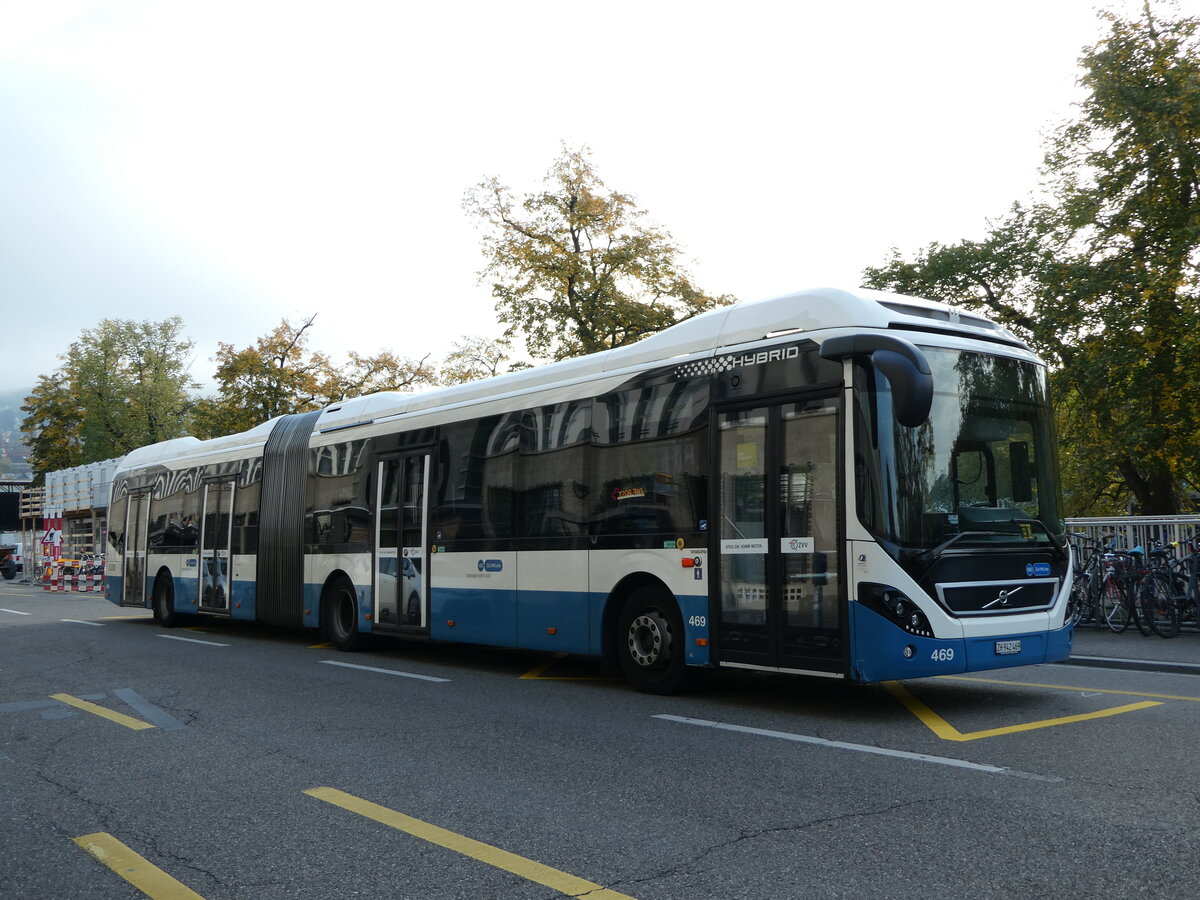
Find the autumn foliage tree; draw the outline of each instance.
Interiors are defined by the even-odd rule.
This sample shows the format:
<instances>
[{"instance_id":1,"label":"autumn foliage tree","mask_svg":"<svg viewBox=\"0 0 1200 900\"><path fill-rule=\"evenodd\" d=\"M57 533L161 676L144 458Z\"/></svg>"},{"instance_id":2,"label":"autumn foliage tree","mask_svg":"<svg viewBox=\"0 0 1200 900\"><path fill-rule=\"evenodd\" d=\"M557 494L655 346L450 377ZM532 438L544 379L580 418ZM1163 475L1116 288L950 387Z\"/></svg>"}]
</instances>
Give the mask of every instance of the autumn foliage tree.
<instances>
[{"instance_id":1,"label":"autumn foliage tree","mask_svg":"<svg viewBox=\"0 0 1200 900\"><path fill-rule=\"evenodd\" d=\"M482 245L486 264L480 280L490 280L499 320L507 326L506 338L520 337L534 357L561 359L624 345L719 305L733 302L733 297L708 295L696 286L680 261L681 251L667 231L649 223L630 195L608 190L594 169L587 148L575 152L564 148L545 177L545 189L519 199L495 177L484 181L467 194L463 206L485 227Z\"/></svg>"},{"instance_id":2,"label":"autumn foliage tree","mask_svg":"<svg viewBox=\"0 0 1200 900\"><path fill-rule=\"evenodd\" d=\"M419 385L433 383L437 369L425 359L415 361L384 351L372 357L350 352L348 366L336 367L328 355L308 349L308 340L316 315L297 325L285 319L273 331L258 338L253 345L240 349L222 342L217 348L215 378L219 394L198 401L194 421L196 436L213 437L246 430L277 416L313 410L344 399L385 390L410 390Z\"/></svg>"},{"instance_id":3,"label":"autumn foliage tree","mask_svg":"<svg viewBox=\"0 0 1200 900\"><path fill-rule=\"evenodd\" d=\"M1107 13L1108 35L1081 56L1081 83L1088 91L1077 118L1058 129L1049 145L1044 167L1048 196L1016 206L980 241L930 245L908 261L896 252L886 264L865 271L866 285L938 298L987 311L1026 337L1052 363L1069 506L1077 513L1124 512L1129 505L1142 514L1178 513L1200 484L1200 257L1200 50L1197 18L1157 21L1147 1L1141 18L1129 22Z\"/></svg>"}]
</instances>

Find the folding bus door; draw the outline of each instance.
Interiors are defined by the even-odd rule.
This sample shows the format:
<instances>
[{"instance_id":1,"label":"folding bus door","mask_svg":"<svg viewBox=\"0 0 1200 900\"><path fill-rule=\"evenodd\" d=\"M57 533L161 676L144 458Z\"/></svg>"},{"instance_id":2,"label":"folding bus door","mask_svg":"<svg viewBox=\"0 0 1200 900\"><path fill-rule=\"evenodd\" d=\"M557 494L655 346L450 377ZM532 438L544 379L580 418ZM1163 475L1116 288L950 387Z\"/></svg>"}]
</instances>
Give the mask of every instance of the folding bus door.
<instances>
[{"instance_id":1,"label":"folding bus door","mask_svg":"<svg viewBox=\"0 0 1200 900\"><path fill-rule=\"evenodd\" d=\"M122 606L144 607L146 598L146 574L150 501L150 493L136 493L129 496L126 511L123 575L123 587Z\"/></svg>"},{"instance_id":2,"label":"folding bus door","mask_svg":"<svg viewBox=\"0 0 1200 900\"><path fill-rule=\"evenodd\" d=\"M847 669L844 586L840 574L839 483L839 404L836 396L806 398L718 412L716 426L718 503L717 552L718 577L714 581L719 657L721 664L841 676Z\"/></svg>"},{"instance_id":3,"label":"folding bus door","mask_svg":"<svg viewBox=\"0 0 1200 900\"><path fill-rule=\"evenodd\" d=\"M231 607L232 571L231 545L232 541L232 514L235 491L235 481L229 480L222 482L211 482L204 485L200 535L201 547L199 571L199 608L207 611L228 613Z\"/></svg>"},{"instance_id":4,"label":"folding bus door","mask_svg":"<svg viewBox=\"0 0 1200 900\"><path fill-rule=\"evenodd\" d=\"M429 456L422 452L380 460L378 478L375 572L376 621L381 625L423 630L428 628L428 574L426 562L428 503Z\"/></svg>"}]
</instances>

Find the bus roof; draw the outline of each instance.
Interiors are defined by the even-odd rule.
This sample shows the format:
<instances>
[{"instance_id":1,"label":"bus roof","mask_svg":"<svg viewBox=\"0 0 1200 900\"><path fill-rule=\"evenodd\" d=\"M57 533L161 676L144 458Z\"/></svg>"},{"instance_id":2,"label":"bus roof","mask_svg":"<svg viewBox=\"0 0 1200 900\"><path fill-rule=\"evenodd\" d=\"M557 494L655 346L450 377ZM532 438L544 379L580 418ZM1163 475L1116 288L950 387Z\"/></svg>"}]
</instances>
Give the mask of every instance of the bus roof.
<instances>
[{"instance_id":1,"label":"bus roof","mask_svg":"<svg viewBox=\"0 0 1200 900\"><path fill-rule=\"evenodd\" d=\"M474 382L416 392L381 392L332 404L324 409L316 421L313 432L337 431L387 418L448 407L465 406L510 395L530 393L556 386L607 378L675 359L700 354L716 355L726 349L786 334L819 336L818 332L849 328L867 330L896 328L943 331L1024 346L1005 329L985 318L939 302L867 289L816 288L755 302L738 303L709 311L629 345ZM227 452L234 454L264 444L274 425L274 419L245 432L205 441L188 436L132 451L122 461L122 470L138 468L164 460Z\"/></svg>"}]
</instances>

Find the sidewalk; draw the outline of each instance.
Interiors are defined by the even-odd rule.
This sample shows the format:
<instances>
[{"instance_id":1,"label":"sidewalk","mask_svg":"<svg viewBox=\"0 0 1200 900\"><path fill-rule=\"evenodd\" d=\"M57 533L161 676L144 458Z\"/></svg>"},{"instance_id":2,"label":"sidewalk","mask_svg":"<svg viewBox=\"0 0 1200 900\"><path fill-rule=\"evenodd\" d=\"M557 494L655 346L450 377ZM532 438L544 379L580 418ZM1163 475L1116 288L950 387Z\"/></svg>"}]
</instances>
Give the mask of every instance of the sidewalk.
<instances>
[{"instance_id":1,"label":"sidewalk","mask_svg":"<svg viewBox=\"0 0 1200 900\"><path fill-rule=\"evenodd\" d=\"M1085 624L1075 628L1072 656L1068 664L1182 673L1200 675L1200 632L1187 627L1174 638L1164 639L1156 635L1144 636L1133 625L1122 634L1116 634L1091 624Z\"/></svg>"}]
</instances>

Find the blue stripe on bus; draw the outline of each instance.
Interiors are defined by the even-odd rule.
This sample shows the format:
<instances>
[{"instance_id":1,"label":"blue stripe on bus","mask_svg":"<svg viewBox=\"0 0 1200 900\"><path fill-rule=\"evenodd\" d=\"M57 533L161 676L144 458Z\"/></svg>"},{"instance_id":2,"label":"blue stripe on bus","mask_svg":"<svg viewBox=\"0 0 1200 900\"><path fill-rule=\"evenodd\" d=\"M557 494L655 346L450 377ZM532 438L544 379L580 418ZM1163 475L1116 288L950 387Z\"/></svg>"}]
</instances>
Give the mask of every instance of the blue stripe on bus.
<instances>
[{"instance_id":1,"label":"blue stripe on bus","mask_svg":"<svg viewBox=\"0 0 1200 900\"><path fill-rule=\"evenodd\" d=\"M1029 632L954 639L932 639L913 636L878 614L859 603L850 603L855 678L867 682L875 682L962 673L1059 661L1070 656L1073 628L1067 627L1051 632ZM998 642L1020 641L1020 653L1002 654L997 652ZM906 646L916 650L909 659L904 656Z\"/></svg>"},{"instance_id":2,"label":"blue stripe on bus","mask_svg":"<svg viewBox=\"0 0 1200 900\"><path fill-rule=\"evenodd\" d=\"M600 655L604 605L608 599L608 594L598 593L462 588L435 588L432 594L430 633L434 639L559 652ZM709 665L709 647L697 645L697 639L708 640L708 596L682 596L678 598L684 623L685 660L691 665ZM552 627L556 634L547 633Z\"/></svg>"}]
</instances>

